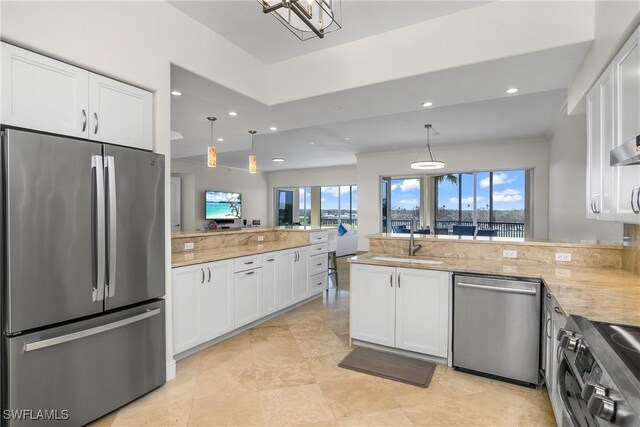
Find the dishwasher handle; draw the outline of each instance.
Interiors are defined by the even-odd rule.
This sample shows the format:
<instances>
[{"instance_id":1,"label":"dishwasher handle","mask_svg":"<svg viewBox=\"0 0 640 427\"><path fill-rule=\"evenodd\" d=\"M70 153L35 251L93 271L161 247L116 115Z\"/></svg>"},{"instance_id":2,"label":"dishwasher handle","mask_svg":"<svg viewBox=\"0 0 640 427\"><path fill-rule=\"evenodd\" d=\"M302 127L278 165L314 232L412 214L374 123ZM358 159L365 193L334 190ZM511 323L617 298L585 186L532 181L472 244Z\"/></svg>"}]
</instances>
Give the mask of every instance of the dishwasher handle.
<instances>
[{"instance_id":1,"label":"dishwasher handle","mask_svg":"<svg viewBox=\"0 0 640 427\"><path fill-rule=\"evenodd\" d=\"M500 287L484 285L464 283L465 282L458 282L456 286L467 288L472 288L492 291L506 293L513 293L526 295L530 295L534 296L538 294L536 289L523 289L507 287Z\"/></svg>"}]
</instances>

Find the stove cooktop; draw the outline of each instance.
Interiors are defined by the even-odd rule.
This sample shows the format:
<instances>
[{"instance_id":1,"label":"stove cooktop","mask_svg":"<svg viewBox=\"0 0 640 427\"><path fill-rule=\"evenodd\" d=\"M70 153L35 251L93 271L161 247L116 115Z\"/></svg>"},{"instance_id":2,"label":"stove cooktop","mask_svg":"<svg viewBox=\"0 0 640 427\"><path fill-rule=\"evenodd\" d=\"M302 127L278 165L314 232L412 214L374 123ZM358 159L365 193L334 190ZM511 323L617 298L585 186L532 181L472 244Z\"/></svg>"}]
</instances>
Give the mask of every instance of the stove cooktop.
<instances>
[{"instance_id":1,"label":"stove cooktop","mask_svg":"<svg viewBox=\"0 0 640 427\"><path fill-rule=\"evenodd\" d=\"M598 331L612 348L629 369L639 382L640 380L640 327L636 327L625 325L620 325L597 322L593 322Z\"/></svg>"}]
</instances>

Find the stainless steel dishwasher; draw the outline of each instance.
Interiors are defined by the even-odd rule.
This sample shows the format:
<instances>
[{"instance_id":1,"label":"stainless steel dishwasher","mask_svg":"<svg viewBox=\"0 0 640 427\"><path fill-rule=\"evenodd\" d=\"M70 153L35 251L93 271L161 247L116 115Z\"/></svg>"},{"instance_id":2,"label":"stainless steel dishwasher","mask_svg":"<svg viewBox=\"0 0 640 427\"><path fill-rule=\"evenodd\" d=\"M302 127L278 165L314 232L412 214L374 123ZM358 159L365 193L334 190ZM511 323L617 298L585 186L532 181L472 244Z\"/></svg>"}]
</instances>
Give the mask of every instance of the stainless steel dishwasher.
<instances>
[{"instance_id":1,"label":"stainless steel dishwasher","mask_svg":"<svg viewBox=\"0 0 640 427\"><path fill-rule=\"evenodd\" d=\"M482 276L454 275L453 357L453 366L458 369L533 385L540 385L540 364L541 282L533 280L507 279Z\"/></svg>"}]
</instances>

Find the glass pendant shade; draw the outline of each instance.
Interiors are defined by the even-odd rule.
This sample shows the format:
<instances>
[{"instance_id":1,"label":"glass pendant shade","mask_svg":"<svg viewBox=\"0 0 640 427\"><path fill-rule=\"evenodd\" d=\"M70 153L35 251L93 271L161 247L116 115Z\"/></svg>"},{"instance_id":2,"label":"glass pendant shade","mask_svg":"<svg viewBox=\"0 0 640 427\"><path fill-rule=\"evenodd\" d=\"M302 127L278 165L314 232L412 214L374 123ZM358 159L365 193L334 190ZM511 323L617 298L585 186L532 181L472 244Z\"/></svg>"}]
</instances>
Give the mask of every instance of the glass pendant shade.
<instances>
[{"instance_id":1,"label":"glass pendant shade","mask_svg":"<svg viewBox=\"0 0 640 427\"><path fill-rule=\"evenodd\" d=\"M325 34L341 29L342 13L341 0L283 0L279 1L269 0L257 0L263 7L263 13L270 13L288 29L302 41L317 37L322 39Z\"/></svg>"},{"instance_id":2,"label":"glass pendant shade","mask_svg":"<svg viewBox=\"0 0 640 427\"><path fill-rule=\"evenodd\" d=\"M207 166L211 168L215 168L217 165L217 151L215 146L209 146L208 148L207 161Z\"/></svg>"},{"instance_id":3,"label":"glass pendant shade","mask_svg":"<svg viewBox=\"0 0 640 427\"><path fill-rule=\"evenodd\" d=\"M422 170L432 170L441 169L445 167L445 163L436 159L431 149L430 145L429 136L432 129L432 124L428 124L424 126L427 131L427 143L425 147L418 155L415 160L411 163L410 167L413 169ZM426 155L422 159L421 157L423 154L428 154L428 158Z\"/></svg>"},{"instance_id":4,"label":"glass pendant shade","mask_svg":"<svg viewBox=\"0 0 640 427\"><path fill-rule=\"evenodd\" d=\"M211 128L210 137L210 144L207 150L207 166L210 168L215 168L217 165L217 152L216 148L213 143L214 134L214 130L213 125L217 118L210 115L207 119L210 123L210 130Z\"/></svg>"},{"instance_id":5,"label":"glass pendant shade","mask_svg":"<svg viewBox=\"0 0 640 427\"><path fill-rule=\"evenodd\" d=\"M258 131L253 130L249 130L251 131L247 131L251 134L251 150L249 158L249 173L252 174L256 174L257 172L257 157L254 153L254 137L257 132Z\"/></svg>"}]
</instances>

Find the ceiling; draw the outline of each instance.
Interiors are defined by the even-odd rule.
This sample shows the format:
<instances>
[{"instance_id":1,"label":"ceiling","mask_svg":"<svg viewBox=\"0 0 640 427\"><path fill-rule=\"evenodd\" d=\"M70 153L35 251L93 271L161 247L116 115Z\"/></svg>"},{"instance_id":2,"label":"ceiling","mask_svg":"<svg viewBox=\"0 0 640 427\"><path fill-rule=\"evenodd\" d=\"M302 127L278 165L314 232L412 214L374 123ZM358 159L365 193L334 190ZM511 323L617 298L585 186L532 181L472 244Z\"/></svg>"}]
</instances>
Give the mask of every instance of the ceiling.
<instances>
[{"instance_id":1,"label":"ceiling","mask_svg":"<svg viewBox=\"0 0 640 427\"><path fill-rule=\"evenodd\" d=\"M388 0L382 1L350 0L342 0L342 30L326 35L322 41L316 38L302 42L289 32L274 17L264 16L260 3L255 0L242 0L228 1L210 0L200 1L169 1L170 4L201 23L266 64L271 64L309 53L401 28L481 5L490 2L477 0L467 1L429 1L425 0L417 1Z\"/></svg>"},{"instance_id":2,"label":"ceiling","mask_svg":"<svg viewBox=\"0 0 640 427\"><path fill-rule=\"evenodd\" d=\"M249 129L256 129L255 149L261 171L267 171L355 164L356 154L420 148L425 140L424 123L431 123L440 134L432 139L434 147L451 144L545 137L566 99L566 89L590 44L582 43L559 48L470 65L291 102L268 106L176 66L172 66L172 88L182 92L182 96L172 98L171 128L183 134L184 139L172 141L172 158L202 161L210 138L210 128L206 116L213 115L219 118L215 126L215 141L221 165L248 169ZM505 95L505 89L513 86L521 88L517 95ZM434 107L425 108L420 105L426 100L434 101ZM285 163L270 162L272 157L285 157ZM237 117L228 116L229 111L239 112ZM279 128L276 132L268 130L272 126Z\"/></svg>"}]
</instances>

